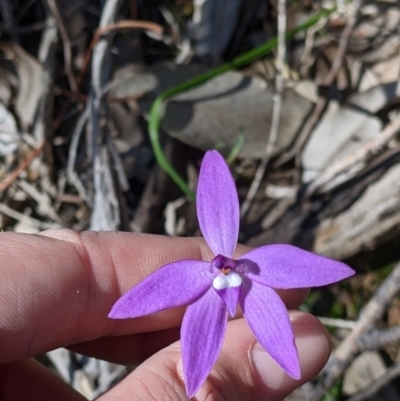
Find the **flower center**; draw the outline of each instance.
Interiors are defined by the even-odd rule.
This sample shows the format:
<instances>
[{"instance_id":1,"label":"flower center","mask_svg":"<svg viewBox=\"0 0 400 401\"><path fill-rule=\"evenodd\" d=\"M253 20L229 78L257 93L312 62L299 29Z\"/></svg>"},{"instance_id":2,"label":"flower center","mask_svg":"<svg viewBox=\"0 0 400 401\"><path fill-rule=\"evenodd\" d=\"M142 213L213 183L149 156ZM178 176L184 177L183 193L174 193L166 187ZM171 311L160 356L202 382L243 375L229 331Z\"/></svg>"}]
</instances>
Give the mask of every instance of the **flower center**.
<instances>
[{"instance_id":1,"label":"flower center","mask_svg":"<svg viewBox=\"0 0 400 401\"><path fill-rule=\"evenodd\" d=\"M229 288L239 287L242 283L242 279L241 275L236 272L236 261L230 258L226 257L222 255L217 255L211 262L211 272L218 273L213 282L213 286L216 291L223 290Z\"/></svg>"}]
</instances>

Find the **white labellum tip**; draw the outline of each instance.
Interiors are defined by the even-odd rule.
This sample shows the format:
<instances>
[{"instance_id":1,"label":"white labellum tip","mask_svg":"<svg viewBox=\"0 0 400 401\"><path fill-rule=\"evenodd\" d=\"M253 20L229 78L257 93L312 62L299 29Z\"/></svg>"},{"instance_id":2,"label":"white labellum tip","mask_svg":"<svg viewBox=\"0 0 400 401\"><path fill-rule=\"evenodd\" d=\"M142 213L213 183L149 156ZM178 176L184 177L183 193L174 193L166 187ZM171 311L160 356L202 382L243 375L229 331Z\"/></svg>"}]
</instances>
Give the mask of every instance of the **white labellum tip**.
<instances>
[{"instance_id":1,"label":"white labellum tip","mask_svg":"<svg viewBox=\"0 0 400 401\"><path fill-rule=\"evenodd\" d=\"M226 275L222 274L220 274L214 278L213 282L213 286L215 290L221 290L232 287L237 287L241 285L242 283L242 279L240 275L234 272L231 272Z\"/></svg>"}]
</instances>

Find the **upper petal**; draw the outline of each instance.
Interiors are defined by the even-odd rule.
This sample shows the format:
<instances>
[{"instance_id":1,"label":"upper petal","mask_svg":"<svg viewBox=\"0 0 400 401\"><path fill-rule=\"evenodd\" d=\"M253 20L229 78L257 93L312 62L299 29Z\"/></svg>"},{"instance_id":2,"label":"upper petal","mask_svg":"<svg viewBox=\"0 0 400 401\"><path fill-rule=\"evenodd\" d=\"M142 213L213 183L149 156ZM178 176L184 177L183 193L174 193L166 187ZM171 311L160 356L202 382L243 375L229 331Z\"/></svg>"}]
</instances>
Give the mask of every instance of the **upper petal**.
<instances>
[{"instance_id":1,"label":"upper petal","mask_svg":"<svg viewBox=\"0 0 400 401\"><path fill-rule=\"evenodd\" d=\"M248 277L260 283L274 288L281 289L302 288L324 286L341 280L353 275L355 271L345 264L301 249L291 245L280 244L259 247L242 256L239 260L243 263L250 261L248 264ZM253 262L256 266L250 266Z\"/></svg>"},{"instance_id":2,"label":"upper petal","mask_svg":"<svg viewBox=\"0 0 400 401\"><path fill-rule=\"evenodd\" d=\"M212 286L212 278L209 272L209 262L193 260L183 260L168 264L156 271L126 293L115 303L109 315L110 318L120 319L125 318L131 318L148 315L169 308L185 305L204 293Z\"/></svg>"},{"instance_id":3,"label":"upper petal","mask_svg":"<svg viewBox=\"0 0 400 401\"><path fill-rule=\"evenodd\" d=\"M231 257L236 247L239 229L239 202L235 183L229 169L222 156L217 151L213 150L207 152L203 159L200 171L197 192L197 213L200 229L208 245L215 255L220 254Z\"/></svg>"},{"instance_id":4,"label":"upper petal","mask_svg":"<svg viewBox=\"0 0 400 401\"><path fill-rule=\"evenodd\" d=\"M186 390L188 398L193 397L207 378L221 350L227 326L227 311L224 303L212 288L198 300L187 308L186 312L183 319L181 331L182 355L182 359Z\"/></svg>"},{"instance_id":5,"label":"upper petal","mask_svg":"<svg viewBox=\"0 0 400 401\"><path fill-rule=\"evenodd\" d=\"M274 290L245 278L239 299L245 319L261 345L276 362L293 378L298 380L301 376L298 354L291 325L286 307Z\"/></svg>"}]
</instances>

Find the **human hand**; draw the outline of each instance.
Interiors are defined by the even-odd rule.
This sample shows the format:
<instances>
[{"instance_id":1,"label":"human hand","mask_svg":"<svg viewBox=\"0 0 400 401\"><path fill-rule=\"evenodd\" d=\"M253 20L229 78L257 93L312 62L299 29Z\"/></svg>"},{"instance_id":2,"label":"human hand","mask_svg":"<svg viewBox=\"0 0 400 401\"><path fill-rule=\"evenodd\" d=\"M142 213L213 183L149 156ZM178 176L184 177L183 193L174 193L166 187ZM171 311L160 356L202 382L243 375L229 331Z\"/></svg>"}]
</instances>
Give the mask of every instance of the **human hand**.
<instances>
[{"instance_id":1,"label":"human hand","mask_svg":"<svg viewBox=\"0 0 400 401\"><path fill-rule=\"evenodd\" d=\"M127 399L179 401L187 400L182 374L179 329L184 309L169 310L150 316L127 320L111 320L107 316L112 306L121 295L155 270L167 263L182 259L197 259L210 260L214 256L200 237L191 239L121 233L77 233L67 230L52 230L36 235L0 233L0 398L6 401L31 399L68 401L83 400L82 396L31 357L55 348L66 346L80 353L122 364L139 365L131 374L99 399L105 401ZM315 317L297 310L290 313L300 359L302 378L296 381L287 376L257 343L249 328L242 318L230 321L221 354L209 377L194 399L254 400L258 399L279 400L316 375L326 362L330 352L329 334ZM288 308L297 308L307 294L306 290L278 291ZM246 252L246 247L238 247L236 257Z\"/></svg>"}]
</instances>

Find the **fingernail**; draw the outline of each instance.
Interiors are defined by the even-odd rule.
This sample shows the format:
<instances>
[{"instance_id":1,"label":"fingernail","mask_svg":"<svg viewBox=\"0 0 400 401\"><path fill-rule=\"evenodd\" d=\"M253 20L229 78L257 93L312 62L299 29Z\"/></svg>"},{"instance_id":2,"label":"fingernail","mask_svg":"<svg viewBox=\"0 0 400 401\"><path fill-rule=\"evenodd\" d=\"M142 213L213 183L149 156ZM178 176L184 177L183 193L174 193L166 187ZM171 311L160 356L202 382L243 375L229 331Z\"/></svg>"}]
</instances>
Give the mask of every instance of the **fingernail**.
<instances>
[{"instance_id":1,"label":"fingernail","mask_svg":"<svg viewBox=\"0 0 400 401\"><path fill-rule=\"evenodd\" d=\"M323 332L313 326L303 325L298 327L294 327L296 338L296 345L298 350L302 377L309 376L316 366L321 368L321 360L326 361L329 356L330 351L330 347L327 339ZM281 367L273 360L259 343L256 343L250 350L249 354L251 363L256 374L269 390L272 393L285 387L287 382L296 380L289 377Z\"/></svg>"}]
</instances>

